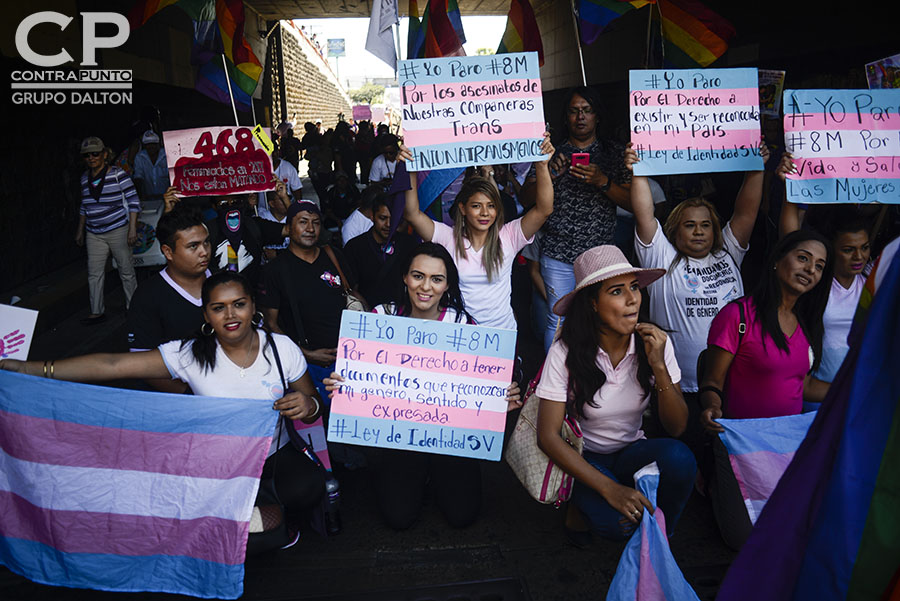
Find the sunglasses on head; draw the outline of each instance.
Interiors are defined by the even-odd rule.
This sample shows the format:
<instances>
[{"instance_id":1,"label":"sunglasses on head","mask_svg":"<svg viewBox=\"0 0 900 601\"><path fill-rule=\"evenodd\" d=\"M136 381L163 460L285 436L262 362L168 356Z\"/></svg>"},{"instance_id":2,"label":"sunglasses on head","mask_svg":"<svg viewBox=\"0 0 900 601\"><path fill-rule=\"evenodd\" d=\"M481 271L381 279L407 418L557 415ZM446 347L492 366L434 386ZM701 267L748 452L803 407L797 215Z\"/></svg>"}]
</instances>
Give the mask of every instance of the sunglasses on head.
<instances>
[{"instance_id":1,"label":"sunglasses on head","mask_svg":"<svg viewBox=\"0 0 900 601\"><path fill-rule=\"evenodd\" d=\"M101 156L102 152L85 152L87 153L82 153L82 156L86 158L87 157L93 157L95 158Z\"/></svg>"}]
</instances>

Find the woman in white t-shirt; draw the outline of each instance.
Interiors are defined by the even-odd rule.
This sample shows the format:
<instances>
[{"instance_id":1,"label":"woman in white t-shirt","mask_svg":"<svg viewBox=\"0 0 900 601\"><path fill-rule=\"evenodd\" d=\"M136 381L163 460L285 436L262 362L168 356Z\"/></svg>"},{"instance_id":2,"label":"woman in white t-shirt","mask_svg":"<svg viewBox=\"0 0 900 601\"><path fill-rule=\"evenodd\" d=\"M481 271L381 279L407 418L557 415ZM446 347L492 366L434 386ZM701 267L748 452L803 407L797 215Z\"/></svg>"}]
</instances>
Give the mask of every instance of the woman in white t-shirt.
<instances>
[{"instance_id":1,"label":"woman in white t-shirt","mask_svg":"<svg viewBox=\"0 0 900 601\"><path fill-rule=\"evenodd\" d=\"M721 308L745 294L739 266L749 249L749 242L762 198L764 170L747 172L734 204L734 211L730 220L723 228L714 206L704 198L688 199L675 206L662 227L655 217L652 195L647 177L633 175L631 190L632 208L635 219L635 248L637 259L643 268L664 268L667 274L649 287L649 318L669 334L682 374L682 390L692 415L689 425L689 444L699 444L702 437L699 421L700 406L698 398L697 359L706 346L707 335L713 319ZM625 152L625 165L630 170L639 160L630 143ZM765 144L759 144L764 164L770 153Z\"/></svg>"},{"instance_id":2,"label":"woman in white t-shirt","mask_svg":"<svg viewBox=\"0 0 900 601\"><path fill-rule=\"evenodd\" d=\"M246 399L248 403L258 402L273 403L273 408L286 418L312 423L320 414L320 404L301 351L288 337L277 334L268 335L262 328L261 314L257 313L248 281L240 274L224 271L213 275L204 282L201 295L205 323L193 338L168 342L153 350L129 353L87 355L51 362L48 375L45 362L0 360L0 369L35 375L43 374L57 379L82 382L127 379L146 379L177 378L188 383L194 395ZM290 510L300 513L315 506L324 492L324 475L321 469L290 444L287 434L280 425L276 430L263 471L264 476L274 471L276 490L282 503ZM271 343L275 345L290 392L284 391Z\"/></svg>"},{"instance_id":3,"label":"woman in white t-shirt","mask_svg":"<svg viewBox=\"0 0 900 601\"><path fill-rule=\"evenodd\" d=\"M435 242L446 248L453 257L460 274L460 286L467 309L479 325L509 329L517 328L510 300L512 266L518 252L531 241L553 211L553 188L546 160L536 163L537 193L535 206L522 217L505 224L502 203L497 186L490 171L488 177L474 176L465 181L455 200L452 212L455 221L454 228L434 221L420 209L417 191L417 174L410 171L411 188L406 194L405 218L423 240ZM549 133L545 133L541 150L548 158L555 152L549 138ZM412 162L412 153L402 144L399 159Z\"/></svg>"},{"instance_id":4,"label":"woman in white t-shirt","mask_svg":"<svg viewBox=\"0 0 900 601\"><path fill-rule=\"evenodd\" d=\"M824 332L821 362L804 389L803 411L815 410L823 400L849 349L848 335L866 279L863 273L870 259L870 224L851 207L840 207L829 221L826 234L831 242L834 253L834 274L823 319ZM781 236L800 229L803 221L800 205L784 201L781 210L779 232ZM783 182L786 174L796 174L797 170L790 153L785 153L776 173Z\"/></svg>"},{"instance_id":5,"label":"woman in white t-shirt","mask_svg":"<svg viewBox=\"0 0 900 601\"><path fill-rule=\"evenodd\" d=\"M381 512L389 526L397 530L407 529L417 520L424 505L426 488L430 485L434 491L434 499L450 525L459 528L473 524L480 512L482 496L480 463L477 459L405 450L379 449L377 459L372 461L375 471L376 498ZM413 250L404 271L403 285L397 301L377 306L374 313L458 323L473 323L463 304L457 270L449 253L443 246L425 241ZM518 383L513 382L508 389L507 399L509 411L522 407ZM323 381L332 396L344 379L335 371Z\"/></svg>"},{"instance_id":6,"label":"woman in white t-shirt","mask_svg":"<svg viewBox=\"0 0 900 601\"><path fill-rule=\"evenodd\" d=\"M538 445L550 459L577 480L572 496L574 504L585 516L591 531L610 539L625 539L639 522L644 508L655 511L648 499L633 487L633 473L655 461L660 473L657 501L665 516L667 531L671 534L690 495L696 472L696 463L687 445L671 438L646 439L642 430L642 416L654 396L656 412L662 425L671 436L679 436L687 425L688 411L679 387L681 372L665 333L653 324L637 322L643 288L664 275L664 269L635 269L616 246L606 245L590 249L577 257L573 267L577 284L574 290L560 299L553 307L554 314L565 316L559 336L550 347L536 393L540 399L537 428ZM580 455L559 436L566 415L577 420L584 437L584 455Z\"/></svg>"}]
</instances>

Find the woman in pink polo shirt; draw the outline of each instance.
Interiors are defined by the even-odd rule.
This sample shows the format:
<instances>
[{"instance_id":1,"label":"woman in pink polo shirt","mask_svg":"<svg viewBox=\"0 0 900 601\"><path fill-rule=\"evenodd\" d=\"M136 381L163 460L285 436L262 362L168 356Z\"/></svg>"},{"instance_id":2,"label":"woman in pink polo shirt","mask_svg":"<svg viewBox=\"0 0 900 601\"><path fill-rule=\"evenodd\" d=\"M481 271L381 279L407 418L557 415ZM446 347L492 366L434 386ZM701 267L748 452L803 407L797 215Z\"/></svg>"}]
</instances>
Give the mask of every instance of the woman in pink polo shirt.
<instances>
[{"instance_id":1,"label":"woman in pink polo shirt","mask_svg":"<svg viewBox=\"0 0 900 601\"><path fill-rule=\"evenodd\" d=\"M657 500L664 514L668 532L672 532L689 497L697 467L689 447L674 438L645 439L642 429L642 416L653 396L660 421L670 436L679 436L687 426L688 410L680 389L681 372L665 333L652 324L637 322L642 295L641 289L665 274L665 269L641 269L632 266L616 246L605 245L584 252L573 263L577 287L554 304L553 313L565 316L558 339L551 345L536 392L541 400L537 426L538 444L547 456L577 480L572 501L585 516L592 531L606 538L625 539L640 521L643 509L654 510L649 501L633 487L633 473L655 461L661 473ZM559 435L566 414L577 419L585 440L583 457L570 447Z\"/></svg>"}]
</instances>

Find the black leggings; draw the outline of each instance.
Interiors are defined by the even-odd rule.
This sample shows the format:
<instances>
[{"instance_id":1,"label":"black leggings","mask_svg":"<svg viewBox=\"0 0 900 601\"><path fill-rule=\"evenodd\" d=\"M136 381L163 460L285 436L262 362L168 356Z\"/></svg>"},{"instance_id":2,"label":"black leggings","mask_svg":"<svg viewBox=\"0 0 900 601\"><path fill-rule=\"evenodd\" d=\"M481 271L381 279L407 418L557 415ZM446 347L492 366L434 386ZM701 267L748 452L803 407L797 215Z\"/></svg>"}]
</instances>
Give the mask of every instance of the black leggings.
<instances>
[{"instance_id":1,"label":"black leggings","mask_svg":"<svg viewBox=\"0 0 900 601\"><path fill-rule=\"evenodd\" d=\"M480 512L482 499L480 465L478 460L467 458L398 450L386 450L376 476L378 504L389 526L398 530L407 529L417 520L424 504L426 484L430 482L433 487L436 502L450 525L458 529L473 524Z\"/></svg>"}]
</instances>

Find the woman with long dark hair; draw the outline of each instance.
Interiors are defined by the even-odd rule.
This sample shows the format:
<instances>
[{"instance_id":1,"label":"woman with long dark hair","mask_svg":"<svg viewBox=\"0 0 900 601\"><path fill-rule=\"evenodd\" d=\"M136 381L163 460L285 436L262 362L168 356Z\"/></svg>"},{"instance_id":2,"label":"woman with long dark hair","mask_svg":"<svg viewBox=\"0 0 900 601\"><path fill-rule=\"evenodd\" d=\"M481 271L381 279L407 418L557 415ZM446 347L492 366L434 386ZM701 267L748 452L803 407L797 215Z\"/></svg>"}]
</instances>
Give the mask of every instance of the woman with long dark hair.
<instances>
[{"instance_id":1,"label":"woman with long dark hair","mask_svg":"<svg viewBox=\"0 0 900 601\"><path fill-rule=\"evenodd\" d=\"M424 505L426 488L429 484L433 488L435 501L451 526L459 528L473 524L480 512L482 495L481 488L480 462L476 459L404 450L380 449L379 461L374 461L376 473L375 481L378 505L388 525L397 530L407 529L416 521ZM411 252L397 301L375 307L375 313L459 323L474 323L464 307L456 267L448 251L437 243L424 242ZM507 391L508 411L521 407L518 383L512 383ZM332 394L340 387L343 378L336 371L323 381Z\"/></svg>"},{"instance_id":2,"label":"woman with long dark hair","mask_svg":"<svg viewBox=\"0 0 900 601\"><path fill-rule=\"evenodd\" d=\"M177 378L188 383L195 395L246 399L248 403L268 402L287 419L312 423L320 413L320 404L301 351L287 336L265 332L261 314L257 313L251 289L246 278L233 272L224 271L213 275L204 282L201 295L205 323L192 338L168 342L150 351L113 354L107 353L87 355L50 362L50 371L46 370L47 362L0 360L0 369L33 375L47 374L56 379L85 382L131 379ZM275 470L275 486L280 499L290 512L301 513L315 506L324 491L324 476L321 469L292 446L282 424L276 431L263 472L264 476ZM290 390L283 390L272 344L276 346L285 379Z\"/></svg>"},{"instance_id":3,"label":"woman with long dark hair","mask_svg":"<svg viewBox=\"0 0 900 601\"><path fill-rule=\"evenodd\" d=\"M871 224L860 215L856 207L844 205L820 206L820 215L828 218L817 220L821 225L811 226L827 236L834 253L834 272L827 304L823 316L824 336L820 365L804 388L804 411L816 409L824 398L849 349L847 341L851 326L866 279L863 273L870 259L871 242L870 235ZM782 236L802 228L804 222L800 205L788 202L783 202L778 228ZM791 153L785 153L776 173L783 181L788 173L795 175L797 171Z\"/></svg>"},{"instance_id":4,"label":"woman with long dark hair","mask_svg":"<svg viewBox=\"0 0 900 601\"><path fill-rule=\"evenodd\" d=\"M831 245L822 235L810 230L800 230L788 234L777 243L771 252L762 276L752 294L724 307L714 319L709 333L704 372L700 379L701 425L714 436L725 430L715 421L722 417L734 419L770 418L798 414L802 411L804 390L821 361L824 330L822 320L831 285L833 266ZM717 436L713 440L716 473L711 474L709 486L715 516L724 540L730 547L738 549L748 537L752 527L725 450Z\"/></svg>"},{"instance_id":5,"label":"woman with long dark hair","mask_svg":"<svg viewBox=\"0 0 900 601\"><path fill-rule=\"evenodd\" d=\"M441 245L431 242L423 242L412 251L405 263L401 288L396 296L397 301L374 307L373 312L377 313L454 322L475 323L465 308L459 283L459 274L448 251Z\"/></svg>"},{"instance_id":6,"label":"woman with long dark hair","mask_svg":"<svg viewBox=\"0 0 900 601\"><path fill-rule=\"evenodd\" d=\"M668 534L672 533L689 496L697 469L693 456L685 444L671 438L644 439L641 417L652 401L663 427L672 436L679 436L686 428L688 412L679 387L681 373L665 333L654 325L637 321L643 288L662 276L666 270L634 268L616 246L606 245L583 252L575 261L576 289L562 297L552 308L556 314L565 317L559 337L551 346L536 393L540 399L537 429L538 445L551 460L576 479L573 503L585 516L591 531L609 539L625 539L640 521L643 509L654 510L649 501L633 487L633 473L655 461L661 474L657 500L664 513ZM565 416L576 419L584 436L584 453L582 457L559 436Z\"/></svg>"}]
</instances>

